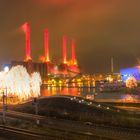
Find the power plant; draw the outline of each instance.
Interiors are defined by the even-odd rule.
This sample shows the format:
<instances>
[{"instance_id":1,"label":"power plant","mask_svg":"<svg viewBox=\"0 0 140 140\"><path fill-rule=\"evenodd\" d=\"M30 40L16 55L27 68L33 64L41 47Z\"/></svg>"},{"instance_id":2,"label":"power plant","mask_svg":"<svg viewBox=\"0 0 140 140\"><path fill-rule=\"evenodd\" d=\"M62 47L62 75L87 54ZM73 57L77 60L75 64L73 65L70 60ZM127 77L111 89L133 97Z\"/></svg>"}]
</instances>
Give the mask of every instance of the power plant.
<instances>
[{"instance_id":1,"label":"power plant","mask_svg":"<svg viewBox=\"0 0 140 140\"><path fill-rule=\"evenodd\" d=\"M11 62L11 66L21 65L25 66L27 70L30 74L34 72L39 72L41 76L43 81L47 79L48 77L52 76L63 78L68 77L66 78L70 78L80 73L80 70L78 66L75 51L75 44L74 39L72 39L71 44L71 59L69 62L67 59L67 40L65 35L63 36L62 41L62 62L59 64L55 64L50 60L49 53L49 34L48 29L45 29L44 32L44 59L40 62L34 62L31 57L30 39L30 27L29 23L25 23L22 27L25 33L25 41L26 41L25 45L26 51L25 60L23 61L13 61Z\"/></svg>"}]
</instances>

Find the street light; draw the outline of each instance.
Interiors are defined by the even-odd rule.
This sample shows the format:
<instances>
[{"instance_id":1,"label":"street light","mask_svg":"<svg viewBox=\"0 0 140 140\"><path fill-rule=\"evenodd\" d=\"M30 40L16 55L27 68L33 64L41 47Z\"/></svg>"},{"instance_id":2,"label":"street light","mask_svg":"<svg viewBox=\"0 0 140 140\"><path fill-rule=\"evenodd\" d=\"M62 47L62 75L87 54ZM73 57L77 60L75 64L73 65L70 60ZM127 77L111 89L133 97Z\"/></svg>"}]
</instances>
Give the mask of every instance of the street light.
<instances>
[{"instance_id":1,"label":"street light","mask_svg":"<svg viewBox=\"0 0 140 140\"><path fill-rule=\"evenodd\" d=\"M7 72L9 71L9 67L7 66L4 67L4 72L8 73Z\"/></svg>"}]
</instances>

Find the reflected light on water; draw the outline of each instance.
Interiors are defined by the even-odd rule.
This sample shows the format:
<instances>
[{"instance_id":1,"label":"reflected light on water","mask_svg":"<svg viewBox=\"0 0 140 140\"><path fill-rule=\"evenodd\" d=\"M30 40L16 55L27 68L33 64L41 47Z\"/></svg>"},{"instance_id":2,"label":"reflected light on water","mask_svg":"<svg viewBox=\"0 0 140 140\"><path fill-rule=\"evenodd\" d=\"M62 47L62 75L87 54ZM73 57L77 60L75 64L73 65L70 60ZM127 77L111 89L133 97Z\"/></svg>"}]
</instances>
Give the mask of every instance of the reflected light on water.
<instances>
[{"instance_id":1,"label":"reflected light on water","mask_svg":"<svg viewBox=\"0 0 140 140\"><path fill-rule=\"evenodd\" d=\"M94 100L95 99L96 101L100 100L98 101L102 100L106 102L107 101L113 101L111 100L118 102L135 102L140 101L140 97L138 96L128 94L118 93L99 93L95 91L95 88L82 88L68 87L70 88L64 87L46 87L41 89L41 96L52 96L59 95L76 96L80 96L90 100Z\"/></svg>"},{"instance_id":2,"label":"reflected light on water","mask_svg":"<svg viewBox=\"0 0 140 140\"><path fill-rule=\"evenodd\" d=\"M81 89L77 88L70 88L56 87L46 87L48 88L43 88L41 92L41 95L44 96L49 96L60 95L64 95L77 96L81 96L80 92L81 94Z\"/></svg>"},{"instance_id":3,"label":"reflected light on water","mask_svg":"<svg viewBox=\"0 0 140 140\"><path fill-rule=\"evenodd\" d=\"M137 100L135 96L129 95L126 95L122 96L123 103L124 102L136 102Z\"/></svg>"}]
</instances>

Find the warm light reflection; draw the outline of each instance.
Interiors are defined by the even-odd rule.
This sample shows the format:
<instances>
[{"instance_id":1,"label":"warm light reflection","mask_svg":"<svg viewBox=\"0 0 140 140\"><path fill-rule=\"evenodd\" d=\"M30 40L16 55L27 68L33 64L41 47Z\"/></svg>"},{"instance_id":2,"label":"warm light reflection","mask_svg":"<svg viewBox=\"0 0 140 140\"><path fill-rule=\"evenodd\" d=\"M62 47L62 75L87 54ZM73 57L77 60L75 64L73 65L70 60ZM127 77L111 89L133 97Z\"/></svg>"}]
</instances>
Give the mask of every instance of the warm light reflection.
<instances>
[{"instance_id":1,"label":"warm light reflection","mask_svg":"<svg viewBox=\"0 0 140 140\"><path fill-rule=\"evenodd\" d=\"M138 101L134 96L130 95L124 95L122 98L123 102L137 102Z\"/></svg>"},{"instance_id":2,"label":"warm light reflection","mask_svg":"<svg viewBox=\"0 0 140 140\"><path fill-rule=\"evenodd\" d=\"M80 93L78 88L70 88L56 87L49 87L47 88L43 88L41 94L42 92L42 96L46 96L61 95L65 95L76 96L80 96Z\"/></svg>"}]
</instances>

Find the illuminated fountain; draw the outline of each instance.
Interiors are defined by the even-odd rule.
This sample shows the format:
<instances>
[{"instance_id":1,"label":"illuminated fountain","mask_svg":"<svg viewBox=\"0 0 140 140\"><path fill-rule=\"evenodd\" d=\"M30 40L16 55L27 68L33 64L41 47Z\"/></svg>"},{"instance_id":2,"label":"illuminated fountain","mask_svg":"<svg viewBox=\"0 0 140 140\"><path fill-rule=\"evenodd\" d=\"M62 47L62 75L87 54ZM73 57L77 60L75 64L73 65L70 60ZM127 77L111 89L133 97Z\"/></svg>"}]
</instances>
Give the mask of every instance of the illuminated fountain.
<instances>
[{"instance_id":1,"label":"illuminated fountain","mask_svg":"<svg viewBox=\"0 0 140 140\"><path fill-rule=\"evenodd\" d=\"M39 73L35 72L30 75L29 74L26 69L25 67L21 66L17 65L19 66L12 67L9 72L3 72L5 71L0 72L0 89L6 92L8 98L9 97L15 97L19 100L21 101L31 99L29 98L38 97L40 94L40 86L42 82L41 83L41 78Z\"/></svg>"},{"instance_id":2,"label":"illuminated fountain","mask_svg":"<svg viewBox=\"0 0 140 140\"><path fill-rule=\"evenodd\" d=\"M34 72L31 76L31 97L36 97L40 96L40 86L42 82L40 75L38 72Z\"/></svg>"}]
</instances>

